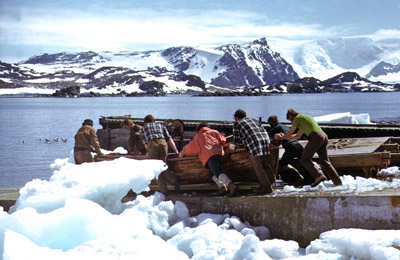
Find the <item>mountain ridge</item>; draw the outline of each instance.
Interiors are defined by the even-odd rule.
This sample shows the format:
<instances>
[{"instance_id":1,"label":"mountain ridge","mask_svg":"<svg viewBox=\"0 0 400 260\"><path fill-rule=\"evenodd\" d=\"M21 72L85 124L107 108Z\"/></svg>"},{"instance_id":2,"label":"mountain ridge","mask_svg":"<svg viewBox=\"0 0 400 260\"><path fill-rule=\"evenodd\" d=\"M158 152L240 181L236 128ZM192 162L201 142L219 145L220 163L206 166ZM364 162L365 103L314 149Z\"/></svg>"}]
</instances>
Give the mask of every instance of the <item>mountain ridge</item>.
<instances>
[{"instance_id":1,"label":"mountain ridge","mask_svg":"<svg viewBox=\"0 0 400 260\"><path fill-rule=\"evenodd\" d=\"M60 89L73 85L79 86L85 91L104 93L141 93L166 94L170 93L243 92L267 93L339 91L398 91L397 85L373 81L360 76L357 70L350 70L357 75L341 75L350 71L342 72L330 78L340 75L341 81L334 80L330 83L307 75L301 79L294 69L303 61L308 62L317 56L312 54L307 61L305 57L293 66L285 59L289 55L274 51L266 38L261 38L245 44L229 44L213 48L195 48L187 46L173 47L162 50L139 52L101 52L97 53L92 51L73 53L39 54L17 64L0 63L0 89L30 87L53 89ZM400 71L400 66L392 54L390 63L382 61L375 66L369 76L376 78L385 73L396 73ZM385 51L370 47L376 50L372 57L362 57L356 62L358 66L378 57L376 53ZM346 44L351 46L356 45L358 40ZM324 56L320 61L327 61L330 57ZM325 69L335 64L327 62ZM312 48L306 46L304 41L302 49ZM291 55L298 54L295 47ZM332 44L333 40L329 40L327 44ZM322 46L322 39L317 43ZM276 46L276 42L272 42L272 46Z\"/></svg>"}]
</instances>

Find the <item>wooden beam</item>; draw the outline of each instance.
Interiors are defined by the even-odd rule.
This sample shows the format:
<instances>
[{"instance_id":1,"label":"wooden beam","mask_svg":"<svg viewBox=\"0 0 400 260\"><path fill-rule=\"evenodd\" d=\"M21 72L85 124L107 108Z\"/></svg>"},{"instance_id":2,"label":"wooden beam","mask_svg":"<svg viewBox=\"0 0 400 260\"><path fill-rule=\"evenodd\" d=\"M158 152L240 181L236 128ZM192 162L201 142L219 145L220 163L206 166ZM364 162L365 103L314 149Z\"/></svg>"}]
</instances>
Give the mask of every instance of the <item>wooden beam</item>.
<instances>
[{"instance_id":1,"label":"wooden beam","mask_svg":"<svg viewBox=\"0 0 400 260\"><path fill-rule=\"evenodd\" d=\"M396 151L400 150L400 145L396 143L392 143L388 144L382 144L379 148L380 151Z\"/></svg>"},{"instance_id":2,"label":"wooden beam","mask_svg":"<svg viewBox=\"0 0 400 260\"><path fill-rule=\"evenodd\" d=\"M391 153L391 159L394 160L400 160L400 153Z\"/></svg>"},{"instance_id":3,"label":"wooden beam","mask_svg":"<svg viewBox=\"0 0 400 260\"><path fill-rule=\"evenodd\" d=\"M375 152L377 153L359 154L355 154L344 156L330 156L330 159L335 168L360 167L374 167L381 168L385 165L384 163L385 161L391 158L390 153L391 152Z\"/></svg>"}]
</instances>

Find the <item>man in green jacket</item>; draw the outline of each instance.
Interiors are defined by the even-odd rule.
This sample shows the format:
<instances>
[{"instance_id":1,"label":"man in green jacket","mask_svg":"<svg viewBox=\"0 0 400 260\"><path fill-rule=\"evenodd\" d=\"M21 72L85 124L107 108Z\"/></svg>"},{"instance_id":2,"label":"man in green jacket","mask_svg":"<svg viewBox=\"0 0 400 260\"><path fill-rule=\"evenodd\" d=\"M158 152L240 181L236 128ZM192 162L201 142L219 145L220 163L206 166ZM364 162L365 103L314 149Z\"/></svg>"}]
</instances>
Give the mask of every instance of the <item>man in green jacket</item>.
<instances>
[{"instance_id":1,"label":"man in green jacket","mask_svg":"<svg viewBox=\"0 0 400 260\"><path fill-rule=\"evenodd\" d=\"M300 161L314 179L314 183L310 186L314 187L323 181L328 180L321 170L312 160L314 154L317 153L319 157L319 162L322 168L335 185L342 185L341 179L329 159L327 150L328 142L328 137L315 120L311 116L300 114L296 111L292 109L289 109L286 116L288 120L292 122L292 126L287 133L283 134L283 133L278 136L279 140L290 140L299 139L304 134L308 136L309 140L301 155ZM298 129L297 133L295 134L296 129Z\"/></svg>"}]
</instances>

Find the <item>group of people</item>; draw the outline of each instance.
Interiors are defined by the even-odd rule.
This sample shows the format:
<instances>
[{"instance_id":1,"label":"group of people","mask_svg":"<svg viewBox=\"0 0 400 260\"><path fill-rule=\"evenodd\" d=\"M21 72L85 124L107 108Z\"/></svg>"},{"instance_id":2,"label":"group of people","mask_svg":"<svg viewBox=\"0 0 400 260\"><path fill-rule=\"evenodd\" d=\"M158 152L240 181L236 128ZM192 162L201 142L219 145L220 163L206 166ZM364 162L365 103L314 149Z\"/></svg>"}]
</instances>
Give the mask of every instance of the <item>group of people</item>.
<instances>
[{"instance_id":1,"label":"group of people","mask_svg":"<svg viewBox=\"0 0 400 260\"><path fill-rule=\"evenodd\" d=\"M284 181L291 182L299 186L304 178L290 163L294 158L298 158L303 166L313 178L313 188L326 179L325 172L335 185L341 185L341 179L329 159L327 151L328 138L325 133L311 116L300 114L292 109L288 109L286 117L292 124L291 128L281 124L276 116L271 116L267 119L271 127L268 132L258 120L247 117L245 110L238 109L234 114L233 139L229 146L232 151L242 144L247 149L259 183L258 193L265 194L274 192L272 186L276 179L275 173L270 164L268 156L273 149L278 149L281 144L285 150L280 162L281 176ZM212 129L206 122L200 123L197 128L197 132L193 139L179 152L165 125L160 122L156 122L152 115L146 115L143 127L135 124L127 118L122 124L123 128L130 131L128 150L130 154L146 154L146 158L151 159L167 160L169 145L173 151L181 157L187 155L198 155L200 161L209 171L210 178L218 185L218 195L236 196L237 187L224 171L222 166L225 154L226 138L216 130ZM92 120L86 119L75 136L74 156L76 164L93 161L91 151L101 154L100 145L94 129ZM174 185L175 190L179 190L179 182L173 172L166 170L160 174L157 181L159 190L164 193L168 192L167 183ZM301 138L304 133L309 138L305 148L296 140ZM316 152L319 157L320 168L312 159Z\"/></svg>"}]
</instances>

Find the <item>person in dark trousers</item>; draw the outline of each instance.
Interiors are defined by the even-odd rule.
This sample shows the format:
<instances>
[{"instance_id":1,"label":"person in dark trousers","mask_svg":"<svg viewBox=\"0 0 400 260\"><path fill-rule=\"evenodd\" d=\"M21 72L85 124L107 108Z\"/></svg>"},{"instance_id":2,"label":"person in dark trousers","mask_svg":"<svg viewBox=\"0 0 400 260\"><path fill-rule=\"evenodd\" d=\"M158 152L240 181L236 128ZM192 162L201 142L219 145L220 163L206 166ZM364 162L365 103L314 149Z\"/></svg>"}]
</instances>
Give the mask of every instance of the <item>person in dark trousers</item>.
<instances>
[{"instance_id":1,"label":"person in dark trousers","mask_svg":"<svg viewBox=\"0 0 400 260\"><path fill-rule=\"evenodd\" d=\"M299 173L297 169L293 167L290 163L294 158L300 159L302 152L304 149L302 145L296 140L283 140L281 141L277 140L279 133L286 133L289 131L289 127L285 125L280 123L277 116L273 115L268 118L268 122L271 127L268 133L271 139L275 140L270 146L271 149L279 149L280 142L284 148L284 152L281 159L279 163L281 179L285 182L297 186L301 185L304 179L304 177Z\"/></svg>"},{"instance_id":2,"label":"person in dark trousers","mask_svg":"<svg viewBox=\"0 0 400 260\"><path fill-rule=\"evenodd\" d=\"M134 123L129 119L125 119L123 123L122 122L122 127L126 130L130 131L130 136L128 142L128 153L132 155L145 154L146 152L145 145L144 147L142 135L140 133L142 128L143 127Z\"/></svg>"},{"instance_id":3,"label":"person in dark trousers","mask_svg":"<svg viewBox=\"0 0 400 260\"><path fill-rule=\"evenodd\" d=\"M95 162L91 154L92 151L98 153L96 154L102 155L101 150L97 135L93 126L93 121L90 119L85 119L80 128L75 135L74 158L76 164L81 164L87 162Z\"/></svg>"},{"instance_id":4,"label":"person in dark trousers","mask_svg":"<svg viewBox=\"0 0 400 260\"><path fill-rule=\"evenodd\" d=\"M230 147L233 151L239 143L242 142L248 151L260 185L259 192L262 193L272 193L273 189L271 184L275 182L275 176L268 161L269 148L270 140L267 132L256 119L246 117L246 111L239 109L234 114L234 118L235 122L233 128L233 140Z\"/></svg>"},{"instance_id":5,"label":"person in dark trousers","mask_svg":"<svg viewBox=\"0 0 400 260\"><path fill-rule=\"evenodd\" d=\"M154 117L151 115L147 115L144 119L144 125L142 129L143 135L143 142L147 151L146 159L158 159L166 162L168 154L168 144L170 145L173 151L177 154L179 154L174 141L171 137L166 127L160 122L156 122ZM157 182L159 190L166 195L168 193L167 182L175 186L175 190L179 190L179 183L175 175L171 171L167 170L159 174Z\"/></svg>"},{"instance_id":6,"label":"person in dark trousers","mask_svg":"<svg viewBox=\"0 0 400 260\"><path fill-rule=\"evenodd\" d=\"M184 146L179 156L188 155L198 155L201 162L209 171L209 175L219 188L218 195L222 195L226 193L227 189L229 189L229 196L234 196L236 192L236 186L230 179L222 170L222 165L224 158L224 147L226 139L223 135L216 130L211 129L209 125L205 122L203 122L198 125L197 129L197 133L194 137L188 144Z\"/></svg>"},{"instance_id":7,"label":"person in dark trousers","mask_svg":"<svg viewBox=\"0 0 400 260\"><path fill-rule=\"evenodd\" d=\"M324 131L320 127L313 117L308 115L300 114L296 111L292 109L289 109L286 116L289 121L292 122L292 126L287 133L278 135L278 140L288 140L299 139L304 134L309 138L308 142L303 151L300 160L302 164L314 179L314 181L311 186L314 187L327 179L324 174L318 166L312 159L314 154L317 153L319 157L319 162L323 170L333 182L336 185L342 185L341 179L329 159L328 154L328 137ZM294 132L298 129L297 133Z\"/></svg>"}]
</instances>

